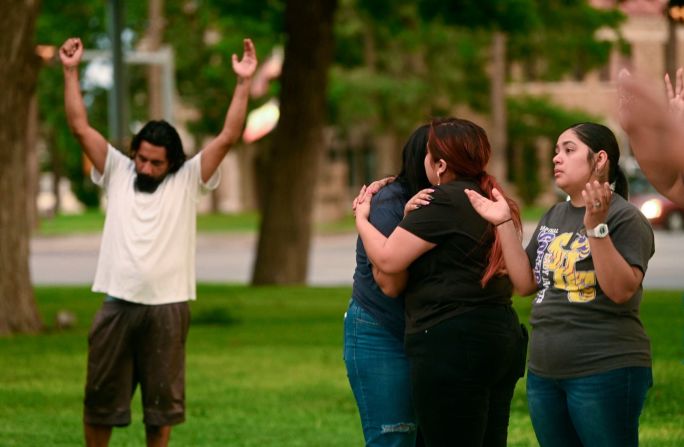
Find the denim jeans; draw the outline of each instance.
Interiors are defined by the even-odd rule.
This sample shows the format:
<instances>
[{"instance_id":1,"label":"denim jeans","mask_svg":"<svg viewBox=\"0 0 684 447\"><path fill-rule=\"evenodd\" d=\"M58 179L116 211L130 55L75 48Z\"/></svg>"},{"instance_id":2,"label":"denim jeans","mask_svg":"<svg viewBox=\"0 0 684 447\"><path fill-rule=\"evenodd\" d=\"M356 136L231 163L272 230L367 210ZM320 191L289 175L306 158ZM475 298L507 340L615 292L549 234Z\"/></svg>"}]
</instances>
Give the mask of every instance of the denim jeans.
<instances>
[{"instance_id":1,"label":"denim jeans","mask_svg":"<svg viewBox=\"0 0 684 447\"><path fill-rule=\"evenodd\" d=\"M414 447L416 442L416 421L412 404L409 365L405 355L402 341L392 335L352 299L344 320L344 358L349 381L358 405L366 446L381 446Z\"/></svg>"},{"instance_id":2,"label":"denim jeans","mask_svg":"<svg viewBox=\"0 0 684 447\"><path fill-rule=\"evenodd\" d=\"M406 335L406 349L412 366L412 382L416 411L423 438L426 446L493 447L506 447L511 402L516 382L524 374L527 333L520 325L515 311L509 306L494 306L479 308L443 321L423 332Z\"/></svg>"},{"instance_id":3,"label":"denim jeans","mask_svg":"<svg viewBox=\"0 0 684 447\"><path fill-rule=\"evenodd\" d=\"M527 384L527 397L530 414L535 433L541 447L627 447L638 446L638 428L639 418L648 390L652 385L652 368L638 367L630 367L612 370L602 373L577 378L561 379L544 378L528 371Z\"/></svg>"}]
</instances>

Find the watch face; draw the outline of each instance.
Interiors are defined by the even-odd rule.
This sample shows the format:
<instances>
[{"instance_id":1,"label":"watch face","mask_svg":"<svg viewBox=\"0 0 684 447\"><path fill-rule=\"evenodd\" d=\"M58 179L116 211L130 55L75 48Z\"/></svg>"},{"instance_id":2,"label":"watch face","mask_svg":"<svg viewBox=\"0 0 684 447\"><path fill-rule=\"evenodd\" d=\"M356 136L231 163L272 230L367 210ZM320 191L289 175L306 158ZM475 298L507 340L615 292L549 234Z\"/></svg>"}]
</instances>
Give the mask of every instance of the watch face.
<instances>
[{"instance_id":1,"label":"watch face","mask_svg":"<svg viewBox=\"0 0 684 447\"><path fill-rule=\"evenodd\" d=\"M595 228L587 230L587 236L598 238L602 238L606 237L609 233L609 230L607 224L603 223L599 224Z\"/></svg>"},{"instance_id":2,"label":"watch face","mask_svg":"<svg viewBox=\"0 0 684 447\"><path fill-rule=\"evenodd\" d=\"M597 236L602 237L604 237L608 235L608 229L607 225L603 224L599 225L598 225L596 229Z\"/></svg>"}]
</instances>

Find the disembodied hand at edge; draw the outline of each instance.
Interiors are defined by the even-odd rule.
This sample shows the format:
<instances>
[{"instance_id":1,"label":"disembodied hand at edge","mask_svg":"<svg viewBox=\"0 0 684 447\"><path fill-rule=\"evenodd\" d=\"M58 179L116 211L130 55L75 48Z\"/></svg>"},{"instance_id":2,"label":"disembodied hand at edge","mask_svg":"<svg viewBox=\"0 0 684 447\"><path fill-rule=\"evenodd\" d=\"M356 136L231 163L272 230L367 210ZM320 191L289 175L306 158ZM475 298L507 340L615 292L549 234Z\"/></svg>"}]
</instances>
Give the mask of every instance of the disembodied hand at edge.
<instances>
[{"instance_id":1,"label":"disembodied hand at edge","mask_svg":"<svg viewBox=\"0 0 684 447\"><path fill-rule=\"evenodd\" d=\"M621 127L633 138L632 132L659 131L667 126L667 121L673 119L673 115L670 111L661 90L642 79L634 78L627 69L622 69L619 74L618 87L618 117Z\"/></svg>"}]
</instances>

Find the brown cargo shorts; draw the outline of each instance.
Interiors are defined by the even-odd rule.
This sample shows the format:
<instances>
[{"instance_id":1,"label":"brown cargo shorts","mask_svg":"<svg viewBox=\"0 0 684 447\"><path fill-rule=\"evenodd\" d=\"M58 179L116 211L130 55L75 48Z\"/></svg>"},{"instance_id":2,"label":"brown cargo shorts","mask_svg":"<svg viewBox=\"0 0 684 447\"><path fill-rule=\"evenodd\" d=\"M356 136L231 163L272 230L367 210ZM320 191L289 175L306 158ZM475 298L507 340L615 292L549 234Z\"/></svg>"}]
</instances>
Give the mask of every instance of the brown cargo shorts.
<instances>
[{"instance_id":1,"label":"brown cargo shorts","mask_svg":"<svg viewBox=\"0 0 684 447\"><path fill-rule=\"evenodd\" d=\"M131 423L130 403L135 389L140 384L144 414L143 423L149 426L175 425L184 421L185 407L185 344L189 326L189 306L187 302L158 305L144 305L108 297L94 318L88 337L89 349L84 404L84 422L92 425L125 426Z\"/></svg>"}]
</instances>

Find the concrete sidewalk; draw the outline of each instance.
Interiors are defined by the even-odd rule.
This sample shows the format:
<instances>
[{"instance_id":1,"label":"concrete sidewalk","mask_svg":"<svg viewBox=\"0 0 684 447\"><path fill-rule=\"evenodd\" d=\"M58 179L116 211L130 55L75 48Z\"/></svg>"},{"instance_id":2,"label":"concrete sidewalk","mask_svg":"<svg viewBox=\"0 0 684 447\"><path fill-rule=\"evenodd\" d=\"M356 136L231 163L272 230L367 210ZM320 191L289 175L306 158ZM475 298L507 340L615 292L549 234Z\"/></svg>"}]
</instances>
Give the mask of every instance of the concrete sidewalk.
<instances>
[{"instance_id":1,"label":"concrete sidewalk","mask_svg":"<svg viewBox=\"0 0 684 447\"><path fill-rule=\"evenodd\" d=\"M36 237L31 240L31 253L30 262L31 274L34 284L47 285L91 284L94 277L100 245L100 234L57 237ZM210 234L198 234L197 241L196 273L198 282L246 283L250 280L255 256L257 236L251 233L232 233ZM337 235L315 236L312 242L307 283L313 285L342 285L351 284L355 263L355 251L356 233L346 233Z\"/></svg>"},{"instance_id":2,"label":"concrete sidewalk","mask_svg":"<svg viewBox=\"0 0 684 447\"><path fill-rule=\"evenodd\" d=\"M100 242L100 234L57 237L37 237L31 240L31 253L30 264L33 283L40 285L76 285L91 284L94 277ZM197 282L240 283L244 284L250 281L255 256L257 236L253 233L202 233L197 236ZM314 236L312 243L307 281L308 285L351 285L355 264L356 233ZM650 262L644 283L644 287L684 290L684 271L681 266L681 254L684 247L684 232L675 233L656 231L656 253ZM525 246L535 227L535 223L524 223L524 242Z\"/></svg>"},{"instance_id":3,"label":"concrete sidewalk","mask_svg":"<svg viewBox=\"0 0 684 447\"><path fill-rule=\"evenodd\" d=\"M33 283L46 285L91 284L94 277L101 237L100 233L59 237L36 237L31 240L31 268ZM197 235L197 282L246 283L250 281L256 249L257 235L253 233L202 233ZM307 284L314 285L351 285L355 264L356 233L349 233L314 236L310 254ZM530 235L534 228L534 224L525 224L525 234Z\"/></svg>"}]
</instances>

